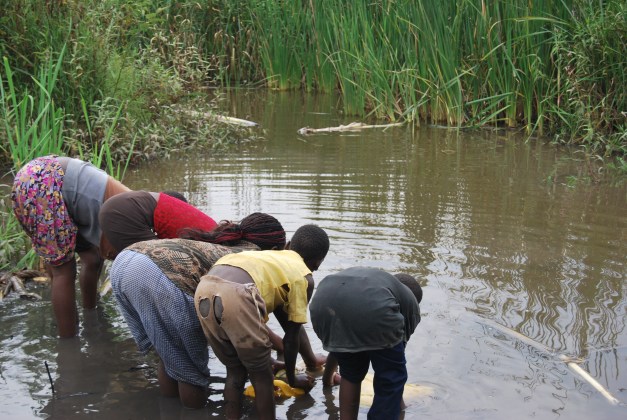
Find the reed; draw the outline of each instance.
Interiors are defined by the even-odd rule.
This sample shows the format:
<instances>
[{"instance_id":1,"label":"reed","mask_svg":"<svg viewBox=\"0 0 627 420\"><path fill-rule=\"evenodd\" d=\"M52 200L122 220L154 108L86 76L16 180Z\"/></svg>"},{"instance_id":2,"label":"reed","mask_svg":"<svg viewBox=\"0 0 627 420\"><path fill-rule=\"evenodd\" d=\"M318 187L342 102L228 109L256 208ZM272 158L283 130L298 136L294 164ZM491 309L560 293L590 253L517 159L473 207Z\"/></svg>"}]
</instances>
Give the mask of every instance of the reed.
<instances>
[{"instance_id":1,"label":"reed","mask_svg":"<svg viewBox=\"0 0 627 420\"><path fill-rule=\"evenodd\" d=\"M178 101L183 89L200 89L205 83L217 83L223 86L264 85L272 89L303 89L309 91L340 91L344 113L387 120L402 119L455 126L476 126L489 125L523 129L528 133L557 135L557 141L586 144L599 154L624 154L625 110L625 3L618 0L599 2L591 0L442 0L376 0L368 2L341 0L314 0L292 1L258 0L163 1L139 0L131 7L119 0L72 2L51 2L44 0L14 0L0 20L0 51L19 72L14 83L35 90L35 84L25 76L40 68L48 51L59 51L64 42L71 40L53 97L81 125L80 97L90 105L113 99L125 104L125 112L134 124L151 124L159 114L154 106Z\"/></svg>"},{"instance_id":2,"label":"reed","mask_svg":"<svg viewBox=\"0 0 627 420\"><path fill-rule=\"evenodd\" d=\"M46 64L40 68L37 78L32 79L39 90L33 96L27 91L21 94L17 90L14 82L13 73L6 56L3 60L3 67L4 71L0 80L0 98L2 102L2 119L4 123L7 142L4 150L10 157L16 170L35 157L50 154L61 154L63 150L63 133L64 113L62 108L57 107L52 96L58 77L65 50L64 47L55 59L50 58Z\"/></svg>"}]
</instances>

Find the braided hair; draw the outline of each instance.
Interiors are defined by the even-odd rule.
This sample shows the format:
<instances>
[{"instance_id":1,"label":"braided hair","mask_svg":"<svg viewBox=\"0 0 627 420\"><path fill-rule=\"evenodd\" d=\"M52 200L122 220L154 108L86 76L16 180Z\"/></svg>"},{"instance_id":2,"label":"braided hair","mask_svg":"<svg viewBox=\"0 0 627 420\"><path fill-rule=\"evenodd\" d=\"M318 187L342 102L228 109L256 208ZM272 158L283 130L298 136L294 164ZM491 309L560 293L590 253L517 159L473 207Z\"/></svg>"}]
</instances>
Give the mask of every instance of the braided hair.
<instances>
[{"instance_id":1,"label":"braided hair","mask_svg":"<svg viewBox=\"0 0 627 420\"><path fill-rule=\"evenodd\" d=\"M213 230L208 232L196 229L185 229L179 236L182 238L203 241L228 246L232 246L243 240L250 242L258 246L263 250L275 249L284 249L286 242L286 235L282 226L278 220L269 214L256 212L247 216L238 223L224 220Z\"/></svg>"}]
</instances>

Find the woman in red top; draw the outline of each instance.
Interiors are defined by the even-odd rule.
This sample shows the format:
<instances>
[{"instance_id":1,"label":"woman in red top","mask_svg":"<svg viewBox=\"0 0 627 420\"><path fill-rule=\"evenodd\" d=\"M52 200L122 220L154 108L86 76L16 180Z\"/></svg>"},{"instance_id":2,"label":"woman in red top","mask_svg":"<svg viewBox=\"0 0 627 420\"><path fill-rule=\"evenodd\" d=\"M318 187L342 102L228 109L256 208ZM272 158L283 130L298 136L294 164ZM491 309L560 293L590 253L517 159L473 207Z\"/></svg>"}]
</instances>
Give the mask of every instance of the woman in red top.
<instances>
[{"instance_id":1,"label":"woman in red top","mask_svg":"<svg viewBox=\"0 0 627 420\"><path fill-rule=\"evenodd\" d=\"M101 208L99 215L99 221L102 231L100 248L102 256L108 259L115 259L118 253L128 246L134 243L154 239L166 239L177 238L185 230L192 229L207 232L211 231L218 226L215 220L188 203L163 192L159 193L143 191L131 191L114 196L105 202Z\"/></svg>"}]
</instances>

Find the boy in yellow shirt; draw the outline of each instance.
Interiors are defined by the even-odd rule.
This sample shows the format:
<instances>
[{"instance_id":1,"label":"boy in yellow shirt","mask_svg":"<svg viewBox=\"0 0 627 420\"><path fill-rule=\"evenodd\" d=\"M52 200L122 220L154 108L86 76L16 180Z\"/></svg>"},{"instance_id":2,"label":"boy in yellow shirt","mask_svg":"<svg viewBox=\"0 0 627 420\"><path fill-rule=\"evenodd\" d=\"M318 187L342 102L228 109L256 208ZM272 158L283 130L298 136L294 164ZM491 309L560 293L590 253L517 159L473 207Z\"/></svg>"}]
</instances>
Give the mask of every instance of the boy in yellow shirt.
<instances>
[{"instance_id":1,"label":"boy in yellow shirt","mask_svg":"<svg viewBox=\"0 0 627 420\"><path fill-rule=\"evenodd\" d=\"M202 278L195 294L195 307L205 334L214 352L228 370L224 392L226 417L231 420L240 418L242 393L248 375L255 390L255 401L258 417L262 419L275 419L275 410L271 350L272 346L266 324L269 313L274 313L285 332L283 339L284 355L287 377L290 386L310 390L313 385L313 379L303 374L295 375L295 364L299 349L299 337L301 333L301 325L308 321L307 306L313 292L314 284L312 272L318 269L329 249L329 240L326 232L317 226L309 224L299 228L284 250L244 252L223 257L217 261L207 275Z\"/></svg>"}]
</instances>

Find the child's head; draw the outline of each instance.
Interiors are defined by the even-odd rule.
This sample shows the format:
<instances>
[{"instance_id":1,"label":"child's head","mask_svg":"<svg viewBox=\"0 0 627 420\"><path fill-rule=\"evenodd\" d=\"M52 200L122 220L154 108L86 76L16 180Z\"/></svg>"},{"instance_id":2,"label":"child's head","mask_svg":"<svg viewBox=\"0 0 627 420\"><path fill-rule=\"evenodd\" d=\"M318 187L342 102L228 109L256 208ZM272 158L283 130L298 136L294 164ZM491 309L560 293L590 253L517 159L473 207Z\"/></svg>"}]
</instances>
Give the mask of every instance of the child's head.
<instances>
[{"instance_id":1,"label":"child's head","mask_svg":"<svg viewBox=\"0 0 627 420\"><path fill-rule=\"evenodd\" d=\"M238 223L234 223L229 221L223 221L213 230L209 232L201 231L197 229L186 229L179 236L183 238L203 241L228 246L232 246L243 240L250 242L258 246L263 250L279 249L280 250L284 249L286 245L286 234L280 222L275 218L269 214L256 212L247 216Z\"/></svg>"},{"instance_id":2,"label":"child's head","mask_svg":"<svg viewBox=\"0 0 627 420\"><path fill-rule=\"evenodd\" d=\"M316 225L312 224L306 224L297 229L289 243L289 248L299 254L303 259L308 268L312 271L317 270L326 256L330 245L328 236L324 230Z\"/></svg>"},{"instance_id":3,"label":"child's head","mask_svg":"<svg viewBox=\"0 0 627 420\"><path fill-rule=\"evenodd\" d=\"M417 279L409 274L403 273L399 273L394 275L400 282L410 289L416 298L419 304L421 302L423 293L420 285Z\"/></svg>"}]
</instances>

